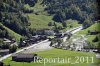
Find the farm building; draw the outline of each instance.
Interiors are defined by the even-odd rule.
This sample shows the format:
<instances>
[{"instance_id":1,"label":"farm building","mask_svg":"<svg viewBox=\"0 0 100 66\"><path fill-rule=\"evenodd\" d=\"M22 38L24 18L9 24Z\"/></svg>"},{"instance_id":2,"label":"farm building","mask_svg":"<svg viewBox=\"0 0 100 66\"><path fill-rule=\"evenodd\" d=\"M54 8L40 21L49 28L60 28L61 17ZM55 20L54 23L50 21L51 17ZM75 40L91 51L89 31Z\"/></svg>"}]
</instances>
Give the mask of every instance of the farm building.
<instances>
[{"instance_id":1,"label":"farm building","mask_svg":"<svg viewBox=\"0 0 100 66\"><path fill-rule=\"evenodd\" d=\"M46 35L42 35L40 36L41 40L46 40L47 38L47 36Z\"/></svg>"},{"instance_id":2,"label":"farm building","mask_svg":"<svg viewBox=\"0 0 100 66\"><path fill-rule=\"evenodd\" d=\"M18 53L20 54L16 54L12 56L12 60L14 61L21 62L29 62L36 61L37 57L37 54L30 54Z\"/></svg>"},{"instance_id":3,"label":"farm building","mask_svg":"<svg viewBox=\"0 0 100 66\"><path fill-rule=\"evenodd\" d=\"M55 35L55 32L52 30L45 30L44 33L45 35L49 35L50 36Z\"/></svg>"}]
</instances>

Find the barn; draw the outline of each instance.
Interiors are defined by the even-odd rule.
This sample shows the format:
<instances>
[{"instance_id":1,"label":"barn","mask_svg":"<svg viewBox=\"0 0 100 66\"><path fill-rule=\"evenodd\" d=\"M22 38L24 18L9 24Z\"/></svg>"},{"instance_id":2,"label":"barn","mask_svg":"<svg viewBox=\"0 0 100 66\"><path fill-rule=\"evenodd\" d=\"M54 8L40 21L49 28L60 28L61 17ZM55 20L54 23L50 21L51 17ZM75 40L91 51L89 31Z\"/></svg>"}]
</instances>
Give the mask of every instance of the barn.
<instances>
[{"instance_id":1,"label":"barn","mask_svg":"<svg viewBox=\"0 0 100 66\"><path fill-rule=\"evenodd\" d=\"M19 53L12 56L12 61L21 62L30 62L38 60L37 59L37 54L29 54Z\"/></svg>"}]
</instances>

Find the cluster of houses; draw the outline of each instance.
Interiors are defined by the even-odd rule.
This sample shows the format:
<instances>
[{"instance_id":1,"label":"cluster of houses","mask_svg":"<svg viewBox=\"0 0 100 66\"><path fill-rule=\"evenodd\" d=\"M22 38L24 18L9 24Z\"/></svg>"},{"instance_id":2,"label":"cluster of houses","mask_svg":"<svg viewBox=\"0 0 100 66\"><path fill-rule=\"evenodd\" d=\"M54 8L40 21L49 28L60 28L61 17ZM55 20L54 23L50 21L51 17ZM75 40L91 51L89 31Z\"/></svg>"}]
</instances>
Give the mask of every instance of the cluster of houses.
<instances>
[{"instance_id":1,"label":"cluster of houses","mask_svg":"<svg viewBox=\"0 0 100 66\"><path fill-rule=\"evenodd\" d=\"M21 47L30 46L28 45L34 44L40 41L48 39L47 38L47 36L45 35L38 35L34 36L30 37L32 38L27 39L22 42Z\"/></svg>"},{"instance_id":2,"label":"cluster of houses","mask_svg":"<svg viewBox=\"0 0 100 66\"><path fill-rule=\"evenodd\" d=\"M33 36L30 38L22 41L22 47L29 46L29 45L34 44L43 40L46 40L47 38L47 36L56 36L56 38L62 38L66 35L62 33L56 33L52 30L45 30L44 34L45 33L44 35L37 35ZM12 60L18 62L30 62L38 60L37 55L38 54L31 54L17 53L19 54L15 54L12 56ZM4 38L4 42L10 45L14 45L18 46L18 45L14 39L13 40L5 39ZM7 49L5 50L0 50L0 54L3 56L9 54L9 50ZM1 66L1 65L0 64L0 66Z\"/></svg>"},{"instance_id":3,"label":"cluster of houses","mask_svg":"<svg viewBox=\"0 0 100 66\"><path fill-rule=\"evenodd\" d=\"M47 37L48 36L55 36L57 34L52 30L44 30L43 33L43 35L39 34L41 35L37 35L33 36L30 38L23 40L21 48L22 47L29 46L29 45L34 44L43 40L50 39L52 39Z\"/></svg>"}]
</instances>

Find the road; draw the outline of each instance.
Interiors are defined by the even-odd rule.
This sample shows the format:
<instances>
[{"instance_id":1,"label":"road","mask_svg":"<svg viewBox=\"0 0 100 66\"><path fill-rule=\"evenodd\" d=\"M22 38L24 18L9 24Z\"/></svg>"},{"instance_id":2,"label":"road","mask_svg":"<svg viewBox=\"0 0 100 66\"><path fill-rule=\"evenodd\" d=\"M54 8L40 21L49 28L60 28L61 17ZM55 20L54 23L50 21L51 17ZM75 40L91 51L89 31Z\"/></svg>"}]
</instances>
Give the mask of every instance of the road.
<instances>
[{"instance_id":1,"label":"road","mask_svg":"<svg viewBox=\"0 0 100 66\"><path fill-rule=\"evenodd\" d=\"M84 27L80 26L75 28L65 31L67 32L64 32L64 34L68 34L69 33L73 34L83 29L83 28ZM69 37L65 36L63 39L63 42L66 42L66 39Z\"/></svg>"},{"instance_id":2,"label":"road","mask_svg":"<svg viewBox=\"0 0 100 66\"><path fill-rule=\"evenodd\" d=\"M50 42L50 41L47 40L49 39L42 41L38 43L32 45L28 47L22 48L24 49L19 50L14 53L6 55L0 58L0 61L2 61L7 58L13 55L14 54L22 52L25 53L31 53L37 51L41 51L53 48L49 46ZM67 30L65 33L71 32L73 34L76 32L80 31L82 28L82 26L80 26L75 28L74 28L70 30Z\"/></svg>"},{"instance_id":3,"label":"road","mask_svg":"<svg viewBox=\"0 0 100 66\"><path fill-rule=\"evenodd\" d=\"M42 51L52 49L54 47L50 47L50 45L51 41L44 41L46 42L39 43L36 45L28 49L27 49L21 53L30 53Z\"/></svg>"},{"instance_id":4,"label":"road","mask_svg":"<svg viewBox=\"0 0 100 66\"><path fill-rule=\"evenodd\" d=\"M71 32L73 34L83 29L83 27L81 26L74 28L66 31L65 34Z\"/></svg>"},{"instance_id":5,"label":"road","mask_svg":"<svg viewBox=\"0 0 100 66\"><path fill-rule=\"evenodd\" d=\"M9 54L4 56L0 58L0 61L2 61L7 58L13 55L14 54L19 53L26 50L31 48L37 46L37 44L41 44L48 41L49 40L45 40L43 41L42 41L38 43L32 45L28 47L22 48L24 49L19 50L14 53Z\"/></svg>"},{"instance_id":6,"label":"road","mask_svg":"<svg viewBox=\"0 0 100 66\"><path fill-rule=\"evenodd\" d=\"M79 27L75 29L75 30L70 33L73 34L83 29L82 25L81 27L80 25Z\"/></svg>"}]
</instances>

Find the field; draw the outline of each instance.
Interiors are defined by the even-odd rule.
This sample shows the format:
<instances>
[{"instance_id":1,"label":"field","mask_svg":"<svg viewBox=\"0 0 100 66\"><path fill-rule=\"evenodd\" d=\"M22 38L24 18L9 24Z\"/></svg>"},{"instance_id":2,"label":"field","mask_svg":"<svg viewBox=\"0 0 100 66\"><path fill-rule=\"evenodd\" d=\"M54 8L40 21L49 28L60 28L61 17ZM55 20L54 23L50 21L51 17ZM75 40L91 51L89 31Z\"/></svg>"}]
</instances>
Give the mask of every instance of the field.
<instances>
[{"instance_id":1,"label":"field","mask_svg":"<svg viewBox=\"0 0 100 66\"><path fill-rule=\"evenodd\" d=\"M76 33L79 34L88 34L88 30L94 30L99 31L100 27L99 28L100 24L100 23L96 23L86 29L82 30Z\"/></svg>"},{"instance_id":2,"label":"field","mask_svg":"<svg viewBox=\"0 0 100 66\"><path fill-rule=\"evenodd\" d=\"M35 3L37 4L33 7L30 7L27 5L24 6L28 9L29 8L33 10L35 12L27 14L26 14L29 18L29 22L32 24L28 27L38 30L45 29L52 29L55 27L53 26L48 26L49 21L50 22L54 23L53 19L52 21L53 15L47 15L49 14L45 11L43 10L47 7L45 6L44 6L41 4L42 0L40 1L37 2L39 3ZM67 23L67 27L64 29L59 31L63 32L67 30L68 29L70 29L70 25L73 26L71 28L73 28L81 25L77 23L79 22L78 21L69 19L69 20L64 21ZM57 26L62 26L62 23L60 23L56 22Z\"/></svg>"},{"instance_id":3,"label":"field","mask_svg":"<svg viewBox=\"0 0 100 66\"><path fill-rule=\"evenodd\" d=\"M41 62L43 63L37 63L33 62L29 63L23 62L17 62L11 61L11 57L3 61L5 64L6 65L10 64L12 66L96 66L97 60L95 59L95 54L93 53L80 52L76 52L67 50L55 49L53 49L51 50L39 52L36 52L38 55L39 56L43 58L48 58L46 59L54 58L58 58L59 56L61 62L64 57L64 59L67 58L71 58L70 63L57 63L59 62L51 63L44 63L42 59ZM85 58L83 64L79 59L78 62L80 63L70 64L76 62L77 59L75 58L76 56L86 58L84 57L89 57L91 59L89 59L88 60L88 64L86 59ZM90 62L92 62L91 58L90 57L93 57L94 59L93 58L93 63Z\"/></svg>"},{"instance_id":4,"label":"field","mask_svg":"<svg viewBox=\"0 0 100 66\"><path fill-rule=\"evenodd\" d=\"M52 16L39 15L32 14L28 14L29 18L29 22L31 23L30 28L33 28L38 30L43 29L52 29L53 26L48 26L49 21L50 22L55 22L52 20ZM57 25L60 25L58 22Z\"/></svg>"},{"instance_id":5,"label":"field","mask_svg":"<svg viewBox=\"0 0 100 66\"><path fill-rule=\"evenodd\" d=\"M50 22L54 23L55 22L51 19L54 17L50 16L42 15L43 14L39 15L31 14L27 14L29 17L29 22L32 24L28 27L33 28L38 30L43 29L53 29L54 26L48 26L49 21ZM75 20L70 20L72 19L66 21L67 25L68 26L64 29L59 31L63 32L69 29L71 29L75 27L80 26L80 24L77 24L79 23ZM61 23L57 23L56 21L57 26L62 26L62 24ZM73 27L70 27L71 26Z\"/></svg>"},{"instance_id":6,"label":"field","mask_svg":"<svg viewBox=\"0 0 100 66\"><path fill-rule=\"evenodd\" d=\"M53 22L53 20L52 20L52 16L47 16L47 14L45 15L45 14L43 14L44 12L47 13L44 11L44 8L45 8L44 6L41 5L41 3L42 1L38 1L38 3L36 3L34 7L30 7L27 5L24 7L32 9L34 12L29 14L25 14L28 15L29 18L29 21L32 24L28 27L33 28L37 30L40 30L40 29L45 29L46 27L47 29L51 29L52 28L51 26L48 26L48 24L49 22ZM37 14L34 13L37 13ZM37 15L37 14L39 14Z\"/></svg>"}]
</instances>

